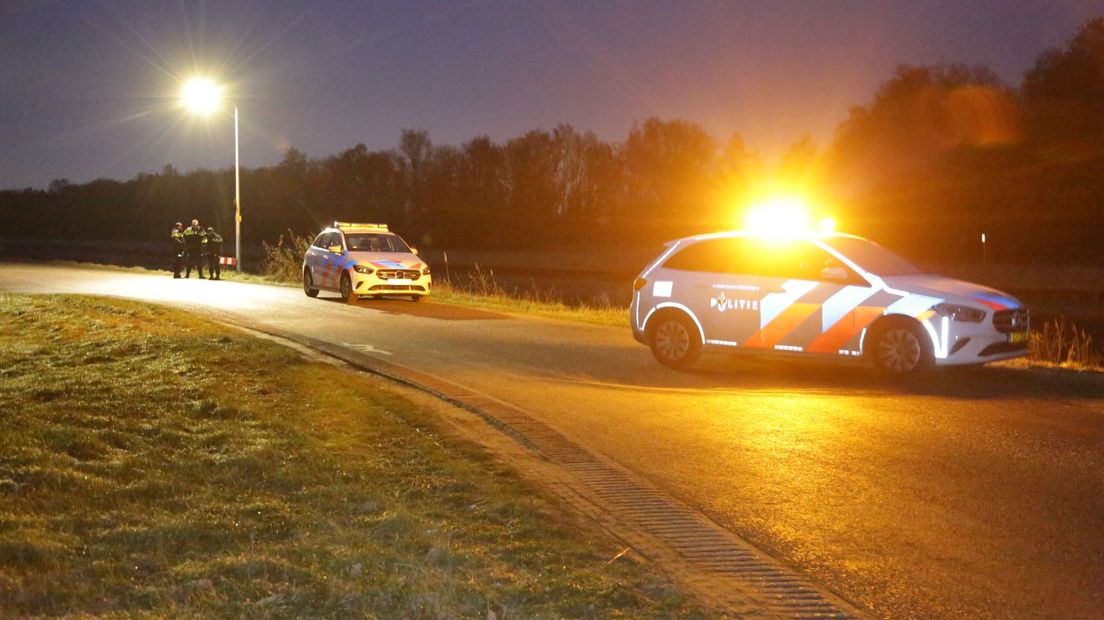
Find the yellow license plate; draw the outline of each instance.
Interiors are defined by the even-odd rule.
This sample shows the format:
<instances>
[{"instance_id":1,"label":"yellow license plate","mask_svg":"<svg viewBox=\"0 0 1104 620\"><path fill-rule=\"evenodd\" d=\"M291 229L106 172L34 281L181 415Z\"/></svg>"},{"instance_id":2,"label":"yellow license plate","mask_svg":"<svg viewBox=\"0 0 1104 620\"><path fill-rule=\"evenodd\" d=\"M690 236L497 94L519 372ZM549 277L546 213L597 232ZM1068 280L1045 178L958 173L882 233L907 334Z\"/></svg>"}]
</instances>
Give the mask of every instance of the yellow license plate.
<instances>
[{"instance_id":1,"label":"yellow license plate","mask_svg":"<svg viewBox=\"0 0 1104 620\"><path fill-rule=\"evenodd\" d=\"M1011 332L1008 337L1008 341L1015 344L1022 343L1026 343L1028 339L1028 332L1025 330L1019 331Z\"/></svg>"}]
</instances>

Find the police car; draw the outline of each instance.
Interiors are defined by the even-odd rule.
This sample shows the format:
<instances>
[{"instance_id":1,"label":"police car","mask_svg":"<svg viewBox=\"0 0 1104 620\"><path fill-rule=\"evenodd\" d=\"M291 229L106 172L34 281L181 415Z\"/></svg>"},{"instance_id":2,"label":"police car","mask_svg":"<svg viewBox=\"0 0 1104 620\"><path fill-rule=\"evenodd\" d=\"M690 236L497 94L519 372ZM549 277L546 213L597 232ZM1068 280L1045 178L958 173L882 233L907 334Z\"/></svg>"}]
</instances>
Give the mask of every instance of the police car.
<instances>
[{"instance_id":1,"label":"police car","mask_svg":"<svg viewBox=\"0 0 1104 620\"><path fill-rule=\"evenodd\" d=\"M431 293L431 274L429 266L417 256L417 251L409 246L384 224L334 222L332 226L325 229L315 238L305 255L302 270L303 289L308 297L316 297L321 289L339 292L342 299L350 303L361 297L392 295L408 296L412 301L420 301Z\"/></svg>"},{"instance_id":2,"label":"police car","mask_svg":"<svg viewBox=\"0 0 1104 620\"><path fill-rule=\"evenodd\" d=\"M856 236L830 232L813 232L782 236L742 231L691 236L671 242L636 278L630 316L634 338L650 347L658 362L677 368L692 365L706 349L864 360L891 374L907 374L931 366L976 364L1022 356L1028 351L1029 310L1013 296L987 287L925 272L875 243Z\"/></svg>"}]
</instances>

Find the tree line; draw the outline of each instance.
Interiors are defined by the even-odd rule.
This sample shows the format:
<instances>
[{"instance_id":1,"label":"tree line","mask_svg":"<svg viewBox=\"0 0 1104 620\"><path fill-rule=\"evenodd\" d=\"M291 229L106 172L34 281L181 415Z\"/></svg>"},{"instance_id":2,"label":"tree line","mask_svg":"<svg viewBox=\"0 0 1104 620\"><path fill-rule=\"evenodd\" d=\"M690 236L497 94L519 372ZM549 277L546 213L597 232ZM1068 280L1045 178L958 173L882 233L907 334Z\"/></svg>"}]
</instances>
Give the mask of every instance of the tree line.
<instances>
[{"instance_id":1,"label":"tree line","mask_svg":"<svg viewBox=\"0 0 1104 620\"><path fill-rule=\"evenodd\" d=\"M293 147L277 166L242 169L245 243L273 242L289 230L307 236L334 219L387 222L414 244L429 248L542 249L651 245L686 234L732 228L742 208L770 190L810 194L835 213L842 229L871 237L920 261L980 260L980 234L986 233L991 261L1101 264L1099 248L1104 247L1104 92L1104 19L1088 20L1066 44L1040 54L1017 88L1004 84L983 65L900 66L867 103L852 108L827 145L817 145L806 136L795 141L776 168L768 169L737 133L720 142L695 122L651 118L635 124L623 142L610 142L566 124L531 131L501 143L480 135L459 146L434 144L425 130L403 129L394 149L371 151L363 143L328 157L312 158ZM167 164L160 172L122 181L100 179L80 185L57 179L48 188L0 191L1 235L18 238L162 239L172 221L193 215L220 228L233 243L233 170L180 172ZM89 230L88 222L105 222L103 228Z\"/></svg>"}]
</instances>

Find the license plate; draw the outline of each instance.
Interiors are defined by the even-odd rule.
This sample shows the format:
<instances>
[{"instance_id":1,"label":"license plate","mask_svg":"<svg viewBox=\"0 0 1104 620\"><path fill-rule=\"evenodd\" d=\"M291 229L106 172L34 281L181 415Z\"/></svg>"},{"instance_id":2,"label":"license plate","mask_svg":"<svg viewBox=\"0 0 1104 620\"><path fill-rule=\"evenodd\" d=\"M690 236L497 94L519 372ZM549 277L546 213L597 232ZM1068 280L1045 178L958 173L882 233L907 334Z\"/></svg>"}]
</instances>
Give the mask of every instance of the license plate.
<instances>
[{"instance_id":1,"label":"license plate","mask_svg":"<svg viewBox=\"0 0 1104 620\"><path fill-rule=\"evenodd\" d=\"M412 279L387 279L387 284L396 285L408 285L412 284Z\"/></svg>"},{"instance_id":2,"label":"license plate","mask_svg":"<svg viewBox=\"0 0 1104 620\"><path fill-rule=\"evenodd\" d=\"M1028 332L1025 330L1019 331L1011 332L1008 337L1008 341L1015 344L1026 343L1028 339Z\"/></svg>"}]
</instances>

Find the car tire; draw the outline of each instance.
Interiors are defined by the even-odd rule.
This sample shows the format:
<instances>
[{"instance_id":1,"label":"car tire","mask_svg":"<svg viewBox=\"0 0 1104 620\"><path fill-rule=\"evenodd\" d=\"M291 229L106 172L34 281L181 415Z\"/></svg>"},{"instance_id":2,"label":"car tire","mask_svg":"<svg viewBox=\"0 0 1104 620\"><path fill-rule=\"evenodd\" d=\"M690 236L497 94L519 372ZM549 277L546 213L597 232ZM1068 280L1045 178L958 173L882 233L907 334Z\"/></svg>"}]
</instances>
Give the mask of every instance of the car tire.
<instances>
[{"instance_id":1,"label":"car tire","mask_svg":"<svg viewBox=\"0 0 1104 620\"><path fill-rule=\"evenodd\" d=\"M319 289L314 287L313 279L309 269L305 268L303 271L303 288L305 293L308 297L315 298L319 295Z\"/></svg>"},{"instance_id":2,"label":"car tire","mask_svg":"<svg viewBox=\"0 0 1104 620\"><path fill-rule=\"evenodd\" d=\"M417 303L423 301L426 296L424 295L411 295L410 297L411 301Z\"/></svg>"},{"instance_id":3,"label":"car tire","mask_svg":"<svg viewBox=\"0 0 1104 620\"><path fill-rule=\"evenodd\" d=\"M930 343L919 324L905 320L890 320L874 328L869 336L870 344L866 354L880 372L893 376L902 376L914 374L931 366L934 361Z\"/></svg>"},{"instance_id":4,"label":"car tire","mask_svg":"<svg viewBox=\"0 0 1104 620\"><path fill-rule=\"evenodd\" d=\"M676 313L669 313L657 317L649 328L649 336L648 341L654 357L661 363L670 367L682 369L687 368L694 364L700 356L702 348L701 340L696 326L684 315Z\"/></svg>"},{"instance_id":5,"label":"car tire","mask_svg":"<svg viewBox=\"0 0 1104 620\"><path fill-rule=\"evenodd\" d=\"M346 303L352 304L357 301L357 297L353 291L351 279L347 273L343 273L340 280L340 287L339 289L342 301Z\"/></svg>"}]
</instances>

